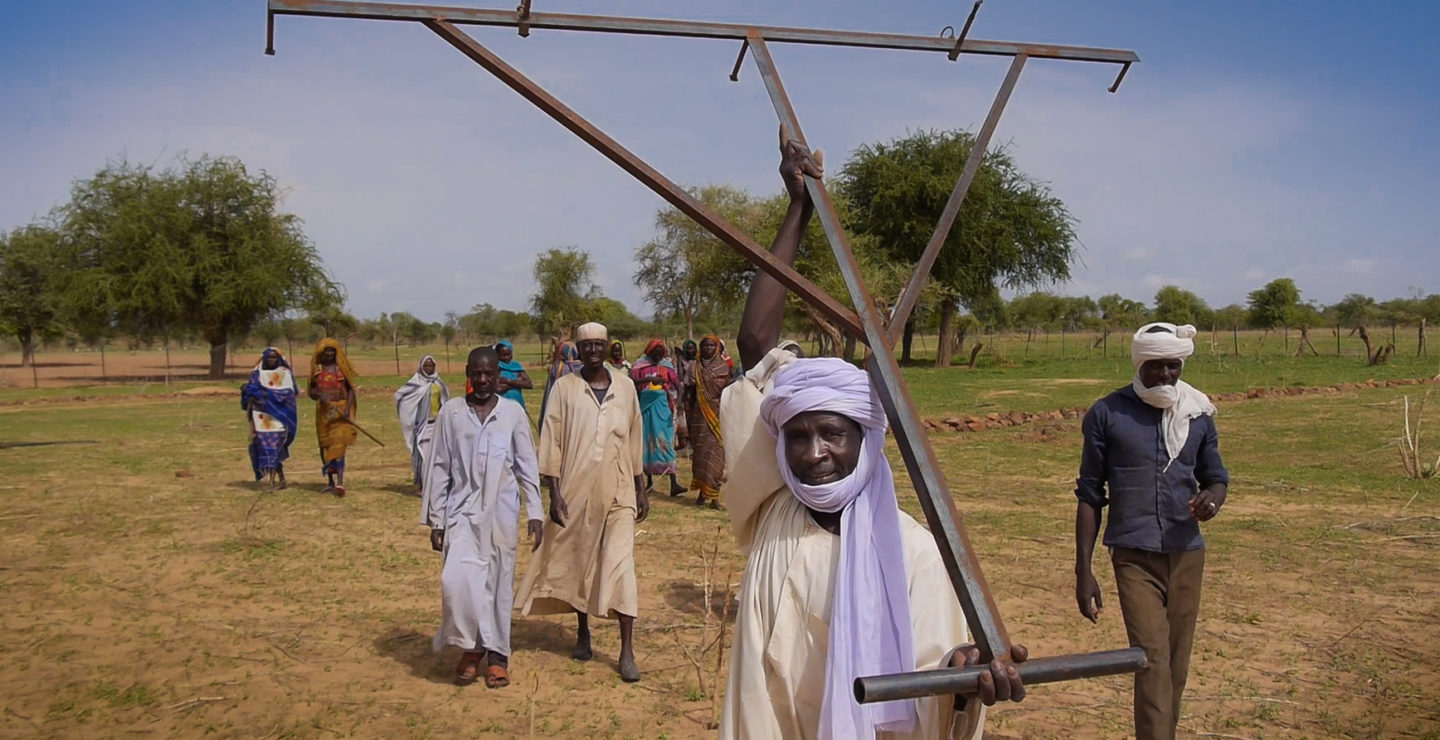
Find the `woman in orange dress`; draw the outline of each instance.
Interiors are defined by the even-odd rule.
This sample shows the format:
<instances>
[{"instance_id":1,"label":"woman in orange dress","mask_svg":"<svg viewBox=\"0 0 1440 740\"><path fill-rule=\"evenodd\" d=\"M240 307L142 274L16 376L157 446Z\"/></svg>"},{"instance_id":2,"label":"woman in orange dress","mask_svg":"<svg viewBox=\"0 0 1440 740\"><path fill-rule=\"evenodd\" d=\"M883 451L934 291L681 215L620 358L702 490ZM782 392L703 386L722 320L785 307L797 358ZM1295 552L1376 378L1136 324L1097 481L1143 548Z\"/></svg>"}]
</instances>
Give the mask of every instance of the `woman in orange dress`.
<instances>
[{"instance_id":1,"label":"woman in orange dress","mask_svg":"<svg viewBox=\"0 0 1440 740\"><path fill-rule=\"evenodd\" d=\"M354 383L358 377L337 340L327 337L318 341L312 363L308 391L309 397L317 402L316 417L317 434L323 468L328 484L324 492L333 492L338 498L345 495L344 478L346 450L357 441L358 431L352 422L356 412L356 395Z\"/></svg>"}]
</instances>

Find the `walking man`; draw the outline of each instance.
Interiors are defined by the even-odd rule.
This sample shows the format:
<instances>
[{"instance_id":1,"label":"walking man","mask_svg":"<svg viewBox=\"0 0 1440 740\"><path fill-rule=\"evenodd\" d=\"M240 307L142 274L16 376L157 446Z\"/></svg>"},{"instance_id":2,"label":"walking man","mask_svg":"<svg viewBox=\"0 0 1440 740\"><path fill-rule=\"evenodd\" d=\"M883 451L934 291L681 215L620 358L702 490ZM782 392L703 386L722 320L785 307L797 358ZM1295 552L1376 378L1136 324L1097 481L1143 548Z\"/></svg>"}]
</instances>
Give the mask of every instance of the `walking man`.
<instances>
[{"instance_id":1,"label":"walking man","mask_svg":"<svg viewBox=\"0 0 1440 740\"><path fill-rule=\"evenodd\" d=\"M494 348L482 347L471 351L465 369L471 390L463 397L447 401L438 413L424 488L421 523L430 528L431 546L444 555L441 577L442 623L431 644L437 652L450 645L464 651L455 672L457 684L473 683L485 661L485 686L495 689L509 684L508 663L520 500L524 497L528 534L536 548L543 537L536 456L526 413L520 405L496 393L501 364Z\"/></svg>"},{"instance_id":2,"label":"walking man","mask_svg":"<svg viewBox=\"0 0 1440 740\"><path fill-rule=\"evenodd\" d=\"M1134 728L1140 740L1168 740L1175 737L1200 600L1205 553L1199 524L1212 520L1226 501L1229 476L1219 455L1213 406L1205 395L1180 379L1186 358L1194 353L1194 326L1154 323L1143 326L1134 335L1131 358L1137 372L1131 383L1098 401L1082 420L1083 448L1076 493L1076 599L1081 615L1095 623L1101 613L1102 597L1090 565L1104 507L1110 506L1103 543L1110 549L1122 614L1131 646L1143 647L1148 666L1134 678Z\"/></svg>"},{"instance_id":3,"label":"walking man","mask_svg":"<svg viewBox=\"0 0 1440 740\"><path fill-rule=\"evenodd\" d=\"M588 618L618 619L621 637L620 676L629 683L641 679L633 651L633 626L639 608L633 554L635 525L648 517L649 505L643 482L643 431L635 386L626 375L607 366L607 328L596 322L577 327L576 336L582 368L557 380L545 411L539 449L539 470L543 484L549 489L550 509L541 547L529 566L519 592L522 615L576 613L578 622L577 640L571 657L582 662L593 658Z\"/></svg>"}]
</instances>

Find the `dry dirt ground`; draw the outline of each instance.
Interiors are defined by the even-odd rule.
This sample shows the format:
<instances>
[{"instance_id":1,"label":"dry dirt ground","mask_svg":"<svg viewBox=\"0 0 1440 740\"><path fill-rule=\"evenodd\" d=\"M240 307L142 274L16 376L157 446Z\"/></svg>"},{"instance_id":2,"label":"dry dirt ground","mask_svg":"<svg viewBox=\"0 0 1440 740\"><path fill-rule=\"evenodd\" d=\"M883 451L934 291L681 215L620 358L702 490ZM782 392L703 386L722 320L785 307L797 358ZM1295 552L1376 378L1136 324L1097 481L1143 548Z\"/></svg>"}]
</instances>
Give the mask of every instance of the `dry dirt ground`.
<instances>
[{"instance_id":1,"label":"dry dirt ground","mask_svg":"<svg viewBox=\"0 0 1440 740\"><path fill-rule=\"evenodd\" d=\"M727 578L737 582L742 565L722 513L698 510L687 500L656 497L652 517L638 529L636 559L642 594L636 646L644 681L623 685L614 672L618 640L613 623L596 623L596 661L571 662L572 619L515 617L511 687L499 690L451 685L455 652L432 653L428 642L438 620L438 557L429 551L385 388L362 393L361 419L390 445L353 448L348 498L321 496L310 409L304 408L286 492L262 493L252 487L233 382L212 390L149 397L13 399L0 403L0 442L94 440L95 444L0 449L0 737L706 737L725 669L711 648ZM1391 440L1398 429L1400 390L1376 389L1319 397L1262 399L1223 405L1219 423L1234 480L1231 502L1208 530L1206 587L1182 726L1185 738L1440 737L1440 605L1440 481L1403 481ZM1107 565L1095 563L1109 600L1098 627L1079 618L1073 602L1071 523L1078 420L935 438L935 444L1012 637L1039 656L1114 648L1126 643ZM988 738L1124 737L1129 725L1129 680L1110 678L1034 687L1027 701L992 712ZM903 507L919 512L898 465Z\"/></svg>"}]
</instances>

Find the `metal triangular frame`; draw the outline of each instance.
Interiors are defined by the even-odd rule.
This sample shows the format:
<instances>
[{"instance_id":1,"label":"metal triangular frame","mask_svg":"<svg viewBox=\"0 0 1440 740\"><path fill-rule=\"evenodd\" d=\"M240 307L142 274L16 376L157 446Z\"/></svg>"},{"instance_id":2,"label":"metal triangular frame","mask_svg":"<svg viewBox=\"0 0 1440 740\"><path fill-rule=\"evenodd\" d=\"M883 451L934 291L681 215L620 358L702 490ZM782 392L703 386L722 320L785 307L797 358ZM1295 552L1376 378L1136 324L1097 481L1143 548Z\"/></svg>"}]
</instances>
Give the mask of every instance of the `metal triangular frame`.
<instances>
[{"instance_id":1,"label":"metal triangular frame","mask_svg":"<svg viewBox=\"0 0 1440 740\"><path fill-rule=\"evenodd\" d=\"M1137 57L1133 51L967 39L977 2L959 37L936 37L618 17L533 13L527 0L513 12L468 8L331 0L269 0L266 53L273 54L274 16L291 15L413 21L421 23L671 204L870 348L867 370L882 402L913 485L983 660L1009 658L1011 642L892 352L956 218L1023 67L1032 58L1111 63L1123 65L1109 91L1114 92ZM1009 56L1013 60L971 149L959 179L915 270L887 322L881 319L864 283L830 195L820 178L806 177L806 184L856 310L850 310L627 149L458 28L457 24L515 27L523 37L538 29L733 39L743 41L731 79L735 81L748 49L764 82L779 119L794 139L806 144L800 122L786 94L767 43L776 42L945 52L952 61L966 53ZM975 691L982 668L938 669L856 679L856 700L870 702ZM1146 664L1140 647L1102 652L1031 659L1016 667L1027 684L1138 671Z\"/></svg>"}]
</instances>

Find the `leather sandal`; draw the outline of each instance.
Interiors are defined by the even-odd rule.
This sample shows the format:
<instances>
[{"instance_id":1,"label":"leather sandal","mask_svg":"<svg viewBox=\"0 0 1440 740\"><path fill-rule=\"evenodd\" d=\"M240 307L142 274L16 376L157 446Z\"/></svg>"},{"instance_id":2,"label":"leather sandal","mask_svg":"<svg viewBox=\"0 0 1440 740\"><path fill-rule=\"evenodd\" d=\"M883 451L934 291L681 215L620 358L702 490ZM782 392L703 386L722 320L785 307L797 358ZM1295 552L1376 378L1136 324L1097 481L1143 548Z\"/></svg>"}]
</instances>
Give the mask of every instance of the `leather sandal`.
<instances>
[{"instance_id":1,"label":"leather sandal","mask_svg":"<svg viewBox=\"0 0 1440 740\"><path fill-rule=\"evenodd\" d=\"M506 667L495 665L489 665L485 672L485 684L487 688L493 689L507 687L510 683L510 681Z\"/></svg>"}]
</instances>

